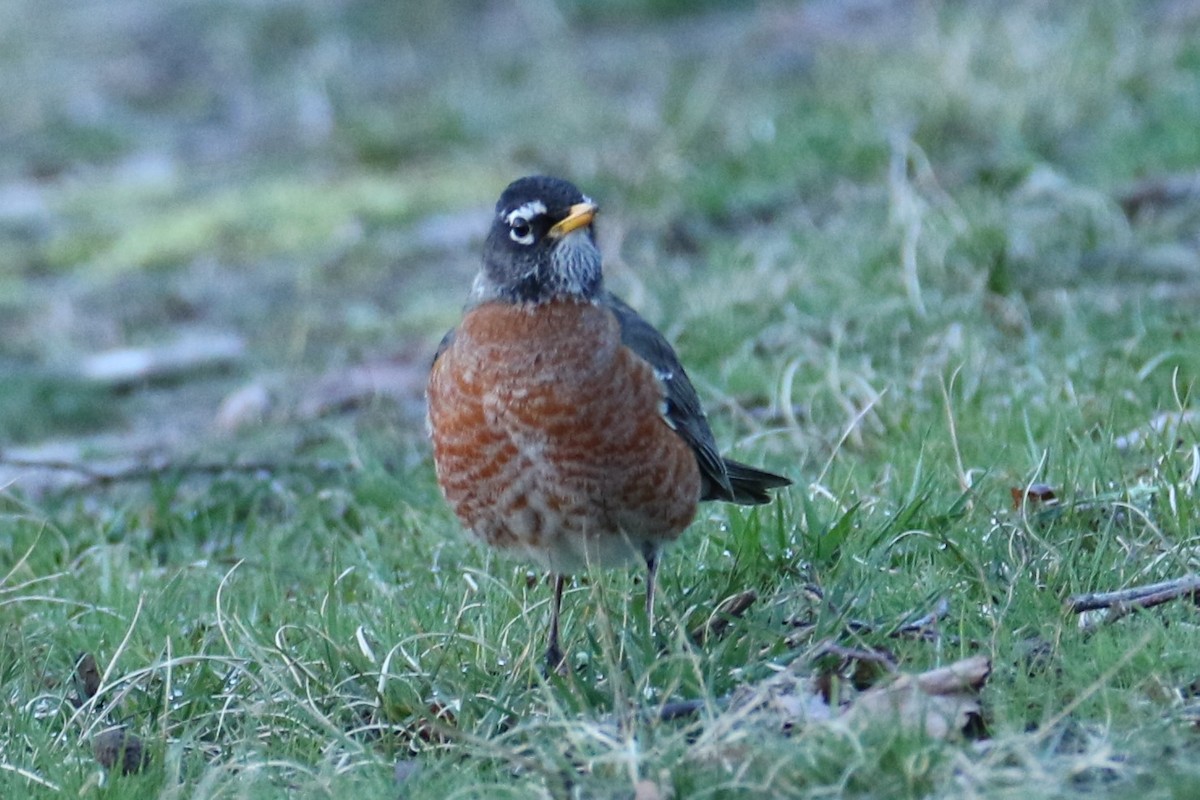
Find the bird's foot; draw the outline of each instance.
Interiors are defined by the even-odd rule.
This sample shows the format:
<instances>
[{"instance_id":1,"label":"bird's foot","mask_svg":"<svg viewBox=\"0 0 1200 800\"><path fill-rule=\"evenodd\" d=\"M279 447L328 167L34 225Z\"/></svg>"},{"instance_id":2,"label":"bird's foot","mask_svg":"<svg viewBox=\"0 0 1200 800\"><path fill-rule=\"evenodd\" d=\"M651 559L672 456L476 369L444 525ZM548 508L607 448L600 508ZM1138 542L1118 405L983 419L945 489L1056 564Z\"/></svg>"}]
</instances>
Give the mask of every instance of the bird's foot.
<instances>
[{"instance_id":1,"label":"bird's foot","mask_svg":"<svg viewBox=\"0 0 1200 800\"><path fill-rule=\"evenodd\" d=\"M544 674L547 678L552 675L566 676L568 672L568 668L565 656L556 642L552 642L548 647L545 654L545 670Z\"/></svg>"}]
</instances>

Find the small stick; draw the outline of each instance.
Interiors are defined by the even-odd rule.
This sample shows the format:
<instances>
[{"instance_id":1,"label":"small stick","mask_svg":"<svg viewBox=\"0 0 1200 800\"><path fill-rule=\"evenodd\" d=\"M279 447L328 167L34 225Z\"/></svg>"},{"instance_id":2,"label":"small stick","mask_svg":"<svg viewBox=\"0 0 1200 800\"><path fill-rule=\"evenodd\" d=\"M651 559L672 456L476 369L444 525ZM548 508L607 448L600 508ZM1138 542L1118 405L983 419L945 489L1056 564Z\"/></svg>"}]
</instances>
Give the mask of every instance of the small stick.
<instances>
[{"instance_id":1,"label":"small stick","mask_svg":"<svg viewBox=\"0 0 1200 800\"><path fill-rule=\"evenodd\" d=\"M316 472L333 472L347 467L348 465L326 460L303 462L270 461L250 462L179 462L163 461L138 463L123 468L107 469L78 462L59 460L33 460L0 456L0 465L21 469L69 472L82 476L86 485L107 485L115 483L145 481L167 474L221 475L225 473L294 472L310 470Z\"/></svg>"},{"instance_id":2,"label":"small stick","mask_svg":"<svg viewBox=\"0 0 1200 800\"><path fill-rule=\"evenodd\" d=\"M1190 574L1180 578L1122 590L1075 595L1068 598L1066 602L1069 611L1076 614L1099 609L1149 608L1174 600L1189 596L1195 599L1200 595L1200 574Z\"/></svg>"}]
</instances>

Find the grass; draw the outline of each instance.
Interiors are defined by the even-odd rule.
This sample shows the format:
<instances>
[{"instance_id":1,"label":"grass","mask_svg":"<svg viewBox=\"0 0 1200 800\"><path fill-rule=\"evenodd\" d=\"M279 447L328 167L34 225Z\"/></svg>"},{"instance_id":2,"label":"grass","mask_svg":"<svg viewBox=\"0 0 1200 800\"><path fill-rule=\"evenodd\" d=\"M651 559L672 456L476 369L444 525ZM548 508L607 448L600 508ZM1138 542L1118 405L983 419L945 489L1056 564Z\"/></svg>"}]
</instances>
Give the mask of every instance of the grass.
<instances>
[{"instance_id":1,"label":"grass","mask_svg":"<svg viewBox=\"0 0 1200 800\"><path fill-rule=\"evenodd\" d=\"M6 124L14 147L0 171L37 200L0 219L0 358L16 366L0 395L0 436L27 442L157 426L201 416L213 390L180 385L115 394L78 384L64 367L103 343L154 341L184 323L243 330L252 354L227 383L280 373L304 376L373 357L429 352L455 318L477 260L478 236L451 229L448 245L422 235L445 211L479 216L510 176L537 170L567 174L603 203L609 281L669 334L699 387L722 445L739 458L788 472L798 485L764 509L707 506L661 568L659 652L644 624L640 576L620 571L577 576L565 601L564 635L575 671L546 680L540 670L550 592L542 576L466 541L436 489L418 412L383 404L314 421L279 415L233 439L195 428L156 479L32 494L18 480L0 493L0 796L195 797L623 797L652 782L660 797L1190 797L1196 792L1196 609L1182 602L1084 627L1062 606L1066 596L1177 577L1195 569L1198 453L1192 427L1120 444L1161 412L1188 412L1200 364L1196 199L1126 215L1119 197L1136 180L1200 167L1200 18L1166 4L959 4L926 8L910 18L833 17L835 32L812 33L801 10L749 6L690 16L675 3L612 3L562 4L532 49L505 44L542 6L526 3L507 21L465 2L481 32L469 59L448 12L426 12L400 32L378 4L250 9L224 3L201 14L178 92L136 83L116 65L97 95L113 115L73 118L38 81L10 86L19 114ZM929 740L884 719L864 729L736 715L725 699L789 666L808 674L814 644L886 649L911 673L984 652L995 667L983 693L985 740ZM140 156L195 135L194 109L233 95L261 98L257 114L217 127L216 162L175 149L166 172L139 173ZM92 750L98 731L125 724L150 756L134 775L103 769ZM296 111L278 86L325 87L331 119L311 130L278 124ZM723 600L750 588L759 599L720 636L698 644L688 636ZM279 470L191 473L188 462L237 457L276 461ZM887 635L946 601L935 641ZM697 718L668 722L635 712L680 699L705 701ZM1013 506L1011 492L1036 482L1054 487L1059 504ZM91 701L73 676L80 653L94 654L101 675ZM38 69L90 75L85 50ZM134 36L117 17L104 22L114 43ZM172 25L155 17L147 26L172 42ZM35 142L37 110L54 134ZM318 457L345 468L306 469Z\"/></svg>"}]
</instances>

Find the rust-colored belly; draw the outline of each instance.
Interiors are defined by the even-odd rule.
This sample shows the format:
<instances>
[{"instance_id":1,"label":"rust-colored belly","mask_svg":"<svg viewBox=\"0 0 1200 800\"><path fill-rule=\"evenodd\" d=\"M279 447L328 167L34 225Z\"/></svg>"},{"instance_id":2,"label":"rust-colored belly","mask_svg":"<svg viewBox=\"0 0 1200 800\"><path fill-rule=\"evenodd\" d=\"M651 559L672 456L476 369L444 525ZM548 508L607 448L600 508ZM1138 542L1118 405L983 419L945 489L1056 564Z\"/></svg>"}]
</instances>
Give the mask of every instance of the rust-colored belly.
<instances>
[{"instance_id":1,"label":"rust-colored belly","mask_svg":"<svg viewBox=\"0 0 1200 800\"><path fill-rule=\"evenodd\" d=\"M677 537L693 519L700 492L700 476L694 453L661 417L662 392L650 366L621 344L618 323L609 310L587 302L557 301L534 306L487 303L470 311L432 370L428 388L429 416L438 481L450 505L468 529L492 546L522 551L550 569L560 572L624 563Z\"/></svg>"}]
</instances>

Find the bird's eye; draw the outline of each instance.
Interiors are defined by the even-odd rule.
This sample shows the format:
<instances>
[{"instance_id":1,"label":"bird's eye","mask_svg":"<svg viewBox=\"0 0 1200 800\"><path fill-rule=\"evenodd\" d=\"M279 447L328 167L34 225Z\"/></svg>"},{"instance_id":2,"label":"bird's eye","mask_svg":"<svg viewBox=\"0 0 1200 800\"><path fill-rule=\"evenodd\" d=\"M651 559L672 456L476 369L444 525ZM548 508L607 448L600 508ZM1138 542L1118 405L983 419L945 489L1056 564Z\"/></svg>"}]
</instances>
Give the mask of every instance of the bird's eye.
<instances>
[{"instance_id":1,"label":"bird's eye","mask_svg":"<svg viewBox=\"0 0 1200 800\"><path fill-rule=\"evenodd\" d=\"M528 245L532 244L534 239L531 227L528 221L522 217L516 216L510 220L510 238L517 243L524 245Z\"/></svg>"}]
</instances>

